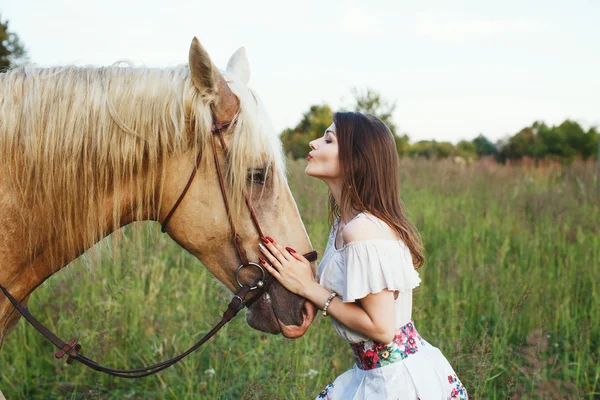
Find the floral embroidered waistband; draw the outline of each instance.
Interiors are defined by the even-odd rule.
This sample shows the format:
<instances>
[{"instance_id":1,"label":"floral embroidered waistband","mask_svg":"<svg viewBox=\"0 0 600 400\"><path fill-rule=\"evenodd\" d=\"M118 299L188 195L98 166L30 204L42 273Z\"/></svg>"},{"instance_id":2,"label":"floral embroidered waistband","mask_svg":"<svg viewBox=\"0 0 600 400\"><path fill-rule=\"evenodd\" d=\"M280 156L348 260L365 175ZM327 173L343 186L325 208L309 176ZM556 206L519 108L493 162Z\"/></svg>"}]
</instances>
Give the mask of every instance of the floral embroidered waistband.
<instances>
[{"instance_id":1,"label":"floral embroidered waistband","mask_svg":"<svg viewBox=\"0 0 600 400\"><path fill-rule=\"evenodd\" d=\"M414 320L411 321L398 329L392 342L385 344L366 342L360 342L351 344L354 354L354 358L359 369L366 370L375 369L405 359L409 356L418 352L419 346L425 344L422 338L419 334L414 326Z\"/></svg>"}]
</instances>

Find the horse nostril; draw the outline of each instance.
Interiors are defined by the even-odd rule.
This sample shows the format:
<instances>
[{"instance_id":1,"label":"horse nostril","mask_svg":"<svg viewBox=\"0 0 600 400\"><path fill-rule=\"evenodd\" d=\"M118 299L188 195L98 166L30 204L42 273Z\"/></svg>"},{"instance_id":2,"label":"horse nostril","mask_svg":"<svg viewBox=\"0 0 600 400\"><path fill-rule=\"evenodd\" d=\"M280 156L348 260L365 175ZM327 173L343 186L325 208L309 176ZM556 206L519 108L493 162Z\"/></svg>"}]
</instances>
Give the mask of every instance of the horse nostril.
<instances>
[{"instance_id":1,"label":"horse nostril","mask_svg":"<svg viewBox=\"0 0 600 400\"><path fill-rule=\"evenodd\" d=\"M313 303L307 300L304 302L303 309L303 314L305 318L307 318L312 321L316 313L316 308Z\"/></svg>"}]
</instances>

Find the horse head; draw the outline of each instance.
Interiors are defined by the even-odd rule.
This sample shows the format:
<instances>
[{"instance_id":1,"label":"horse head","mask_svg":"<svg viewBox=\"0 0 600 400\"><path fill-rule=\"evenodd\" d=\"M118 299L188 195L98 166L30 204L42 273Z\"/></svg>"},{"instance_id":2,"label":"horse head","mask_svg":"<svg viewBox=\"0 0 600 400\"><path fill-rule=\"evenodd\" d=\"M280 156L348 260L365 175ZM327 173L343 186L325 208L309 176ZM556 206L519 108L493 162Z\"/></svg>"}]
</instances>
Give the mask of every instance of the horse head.
<instances>
[{"instance_id":1,"label":"horse head","mask_svg":"<svg viewBox=\"0 0 600 400\"><path fill-rule=\"evenodd\" d=\"M227 153L218 145L218 160L225 172L225 195L230 197L232 221L250 261L257 261L259 256L258 244L260 236L245 205L243 195L246 194L264 233L304 253L310 252L312 247L286 180L284 158L281 144L257 95L247 86L250 75L249 65L243 47L230 58L224 73L218 70L198 40L194 37L189 54L189 85L194 93L186 107L187 129L206 129L207 103L212 104L215 122L232 124L224 134L224 139L229 149ZM174 240L200 260L216 278L234 292L239 288L235 273L241 262L233 242L232 227L229 223L215 165L211 164L213 158L212 149L205 140L201 150L205 161L199 164L198 177L194 179L188 191L168 222L167 231ZM273 279L265 293L248 308L247 321L251 327L268 333L280 333L291 338L299 337L304 333L314 318L315 308L310 302L290 292ZM162 194L160 218L164 219L186 184L198 155L192 150L166 160L166 177ZM259 269L243 269L241 279L248 285L260 278ZM207 140L217 140L209 135Z\"/></svg>"}]
</instances>

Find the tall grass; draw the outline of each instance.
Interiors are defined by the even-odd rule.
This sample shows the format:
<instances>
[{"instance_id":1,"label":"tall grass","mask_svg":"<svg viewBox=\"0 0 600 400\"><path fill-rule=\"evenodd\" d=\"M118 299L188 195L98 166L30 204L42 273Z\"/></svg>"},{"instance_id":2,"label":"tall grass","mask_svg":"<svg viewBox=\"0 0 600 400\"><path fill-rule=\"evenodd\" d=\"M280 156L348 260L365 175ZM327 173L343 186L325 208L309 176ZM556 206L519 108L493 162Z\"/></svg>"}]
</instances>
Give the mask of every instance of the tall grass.
<instances>
[{"instance_id":1,"label":"tall grass","mask_svg":"<svg viewBox=\"0 0 600 400\"><path fill-rule=\"evenodd\" d=\"M425 242L427 262L419 271L424 282L415 292L413 318L421 334L446 355L474 399L522 398L527 399L597 398L600 394L600 199L595 171L590 165L548 169L480 164L464 168L447 162L402 160L401 196ZM7 338L0 354L0 389L8 399L90 399L101 398L122 399L313 399L328 382L353 365L351 349L336 337L329 321L317 318L305 336L296 341L251 330L240 315L206 345L179 364L153 377L133 381L105 376L75 364L69 366L51 357L55 349L23 320ZM109 366L133 368L173 356L201 337L219 318L231 296L206 271L202 265L153 227L145 235L143 252L125 236L119 246L120 256L116 265L106 252L90 263L80 260L57 274L35 292L28 304L33 313L65 339L78 335L85 354ZM303 175L304 162L290 163L290 182L308 231L317 250L322 254L328 233L326 186Z\"/></svg>"}]
</instances>

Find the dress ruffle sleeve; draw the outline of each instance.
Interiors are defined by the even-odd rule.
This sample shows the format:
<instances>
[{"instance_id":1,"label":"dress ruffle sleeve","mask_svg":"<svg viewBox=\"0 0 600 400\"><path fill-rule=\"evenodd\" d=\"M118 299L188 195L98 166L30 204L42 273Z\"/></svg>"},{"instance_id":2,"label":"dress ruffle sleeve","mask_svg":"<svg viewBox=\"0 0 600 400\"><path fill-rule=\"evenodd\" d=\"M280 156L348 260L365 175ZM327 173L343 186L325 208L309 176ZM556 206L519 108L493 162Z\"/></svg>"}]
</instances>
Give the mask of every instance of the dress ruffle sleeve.
<instances>
[{"instance_id":1,"label":"dress ruffle sleeve","mask_svg":"<svg viewBox=\"0 0 600 400\"><path fill-rule=\"evenodd\" d=\"M402 241L384 240L373 239L354 242L349 243L344 249L346 262L345 269L345 283L342 295L343 302L353 302L364 297L369 294L377 293L385 289L402 292L408 291L418 286L421 281L418 273L414 268L409 248Z\"/></svg>"}]
</instances>

